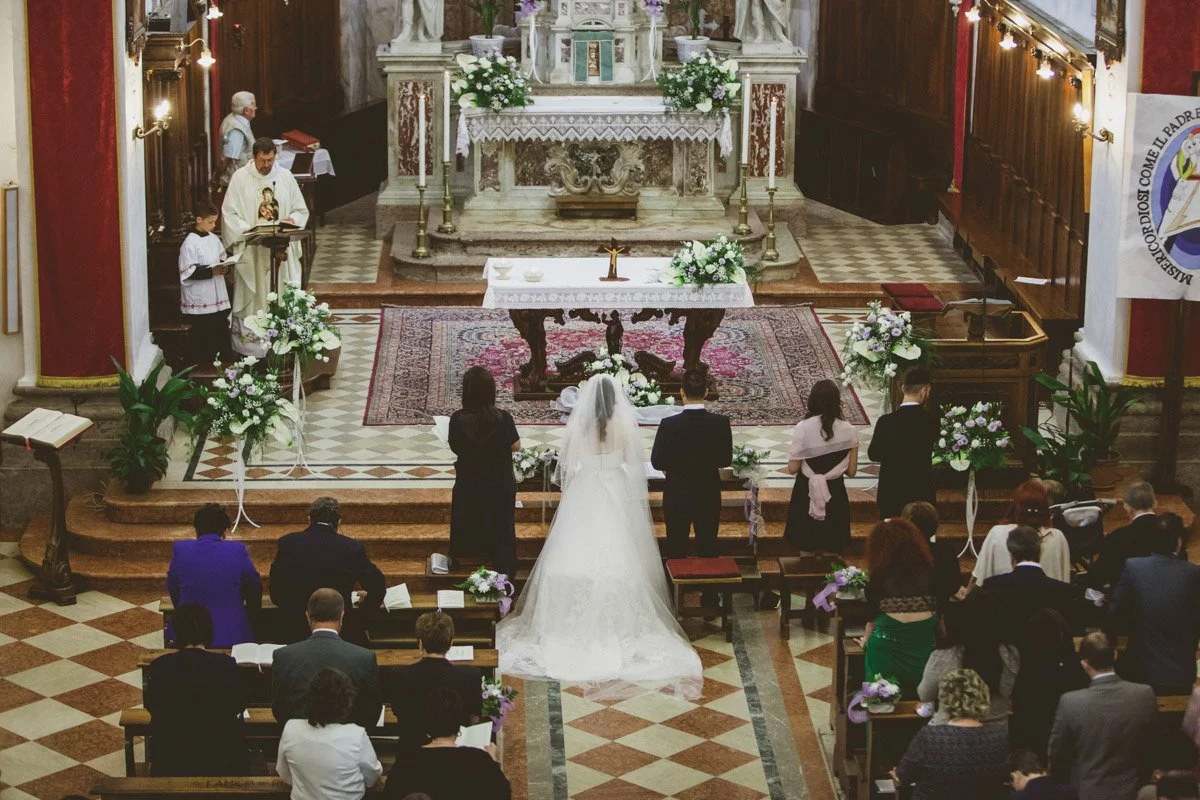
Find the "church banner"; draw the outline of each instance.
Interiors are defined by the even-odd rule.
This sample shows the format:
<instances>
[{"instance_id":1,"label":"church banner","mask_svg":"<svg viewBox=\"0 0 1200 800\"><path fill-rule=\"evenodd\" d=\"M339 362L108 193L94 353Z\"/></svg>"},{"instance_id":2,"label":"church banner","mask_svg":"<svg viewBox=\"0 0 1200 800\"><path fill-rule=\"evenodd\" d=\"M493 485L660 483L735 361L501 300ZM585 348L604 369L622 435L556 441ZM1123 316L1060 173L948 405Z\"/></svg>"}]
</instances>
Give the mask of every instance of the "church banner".
<instances>
[{"instance_id":1,"label":"church banner","mask_svg":"<svg viewBox=\"0 0 1200 800\"><path fill-rule=\"evenodd\" d=\"M1130 94L1126 138L1130 145L1126 150L1126 179L1119 260L1117 296L1132 298L1200 300L1200 98L1164 95Z\"/></svg>"}]
</instances>

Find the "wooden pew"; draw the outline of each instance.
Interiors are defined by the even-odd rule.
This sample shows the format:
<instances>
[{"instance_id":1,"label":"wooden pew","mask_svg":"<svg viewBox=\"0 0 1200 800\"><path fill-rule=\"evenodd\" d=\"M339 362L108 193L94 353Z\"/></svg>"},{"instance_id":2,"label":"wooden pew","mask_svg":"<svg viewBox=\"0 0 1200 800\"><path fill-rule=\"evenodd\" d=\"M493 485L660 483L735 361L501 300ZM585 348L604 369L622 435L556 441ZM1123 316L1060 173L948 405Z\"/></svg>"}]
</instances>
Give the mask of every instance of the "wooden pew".
<instances>
[{"instance_id":1,"label":"wooden pew","mask_svg":"<svg viewBox=\"0 0 1200 800\"><path fill-rule=\"evenodd\" d=\"M106 800L158 800L169 797L173 800L206 800L217 796L226 800L288 800L292 788L276 777L172 778L127 777L123 778L102 778L93 787L90 793Z\"/></svg>"},{"instance_id":2,"label":"wooden pew","mask_svg":"<svg viewBox=\"0 0 1200 800\"><path fill-rule=\"evenodd\" d=\"M412 608L390 611L379 610L368 615L366 622L369 646L376 649L416 648L415 623L421 614L438 610L436 591L411 592ZM464 608L442 609L454 619L456 631L455 644L487 648L495 648L495 626L500 617L498 604L479 602L468 593L464 593ZM280 611L268 597L264 597L262 609L251 619L259 642L280 642ZM164 640L170 648L174 644L167 639L168 627L174 615L174 606L170 596L163 596L159 608L163 620Z\"/></svg>"}]
</instances>

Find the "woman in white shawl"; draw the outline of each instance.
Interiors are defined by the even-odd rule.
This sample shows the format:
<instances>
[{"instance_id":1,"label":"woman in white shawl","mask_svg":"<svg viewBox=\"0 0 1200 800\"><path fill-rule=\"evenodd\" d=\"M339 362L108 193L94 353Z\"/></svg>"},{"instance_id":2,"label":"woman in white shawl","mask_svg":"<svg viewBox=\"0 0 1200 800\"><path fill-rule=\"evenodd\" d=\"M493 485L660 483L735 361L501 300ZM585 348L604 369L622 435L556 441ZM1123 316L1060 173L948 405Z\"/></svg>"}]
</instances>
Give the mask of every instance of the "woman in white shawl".
<instances>
[{"instance_id":1,"label":"woman in white shawl","mask_svg":"<svg viewBox=\"0 0 1200 800\"><path fill-rule=\"evenodd\" d=\"M788 472L797 476L789 507L784 537L790 544L806 553L841 553L850 542L850 510L844 477L856 475L859 440L857 430L842 418L840 390L833 380L823 380L815 384L809 396L806 419L795 426L789 457Z\"/></svg>"}]
</instances>

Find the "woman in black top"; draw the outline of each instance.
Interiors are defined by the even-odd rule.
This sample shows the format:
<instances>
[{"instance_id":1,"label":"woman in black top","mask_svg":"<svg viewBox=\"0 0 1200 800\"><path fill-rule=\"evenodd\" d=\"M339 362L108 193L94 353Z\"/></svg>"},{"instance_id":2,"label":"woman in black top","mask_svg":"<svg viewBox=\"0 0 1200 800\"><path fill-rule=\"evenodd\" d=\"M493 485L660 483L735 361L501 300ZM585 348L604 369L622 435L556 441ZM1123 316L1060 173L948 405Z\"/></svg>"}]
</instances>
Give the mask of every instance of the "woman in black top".
<instances>
[{"instance_id":1,"label":"woman in black top","mask_svg":"<svg viewBox=\"0 0 1200 800\"><path fill-rule=\"evenodd\" d=\"M386 782L384 794L388 799L403 800L413 794L422 793L435 800L457 800L462 797L477 800L511 800L511 786L496 760L495 744L489 744L487 750L468 747L456 747L456 739L460 726L467 721L459 695L453 689L439 688L429 694L424 734L431 738L430 743L416 750L401 749Z\"/></svg>"},{"instance_id":2,"label":"woman in black top","mask_svg":"<svg viewBox=\"0 0 1200 800\"><path fill-rule=\"evenodd\" d=\"M236 664L230 656L204 650L212 639L212 622L208 610L200 604L186 603L176 609L173 621L178 651L158 657L145 668L144 705L151 714L150 750L148 754L152 776L232 776L248 774L248 759L240 716L245 704Z\"/></svg>"},{"instance_id":3,"label":"woman in black top","mask_svg":"<svg viewBox=\"0 0 1200 800\"><path fill-rule=\"evenodd\" d=\"M1075 649L1072 628L1058 611L1048 608L1038 612L1029 619L1019 640L1020 665L1012 695L1012 716L1009 723L1013 747L1027 748L1042 758L1046 758L1049 738L1059 700L1065 692L1087 687L1088 679L1081 666Z\"/></svg>"},{"instance_id":4,"label":"woman in black top","mask_svg":"<svg viewBox=\"0 0 1200 800\"><path fill-rule=\"evenodd\" d=\"M495 379L486 369L471 366L463 377L463 408L452 415L449 425L448 444L457 457L451 509L450 553L453 559L484 558L490 566L500 572L513 576L516 569L515 514L516 485L511 454L520 449L520 441L512 415L495 407Z\"/></svg>"}]
</instances>

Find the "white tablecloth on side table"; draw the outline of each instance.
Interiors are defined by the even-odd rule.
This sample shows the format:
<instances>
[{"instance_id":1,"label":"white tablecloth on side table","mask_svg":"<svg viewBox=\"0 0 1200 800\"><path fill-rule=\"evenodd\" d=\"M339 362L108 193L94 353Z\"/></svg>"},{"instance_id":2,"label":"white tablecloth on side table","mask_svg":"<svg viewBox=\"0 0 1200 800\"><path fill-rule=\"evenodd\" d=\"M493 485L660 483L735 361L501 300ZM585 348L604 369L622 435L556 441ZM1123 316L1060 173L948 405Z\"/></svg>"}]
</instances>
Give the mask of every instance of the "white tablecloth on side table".
<instances>
[{"instance_id":1,"label":"white tablecloth on side table","mask_svg":"<svg viewBox=\"0 0 1200 800\"><path fill-rule=\"evenodd\" d=\"M313 176L327 175L336 176L329 151L324 148L320 148L314 152L312 171ZM295 160L297 152L286 148L279 148L277 158L281 167L290 171L291 167Z\"/></svg>"},{"instance_id":2,"label":"white tablecloth on side table","mask_svg":"<svg viewBox=\"0 0 1200 800\"><path fill-rule=\"evenodd\" d=\"M677 287L660 281L658 275L671 263L668 257L622 257L618 259L618 275L631 279L624 282L605 283L599 280L607 275L609 263L608 256L574 258L526 258L504 259L513 266L507 280L498 280L492 267L498 259L488 259L484 272L488 285L482 307L493 309L670 309L745 308L754 306L753 294L747 284L723 284L700 287L690 286ZM524 271L533 265L544 273L539 282L525 281Z\"/></svg>"}]
</instances>

